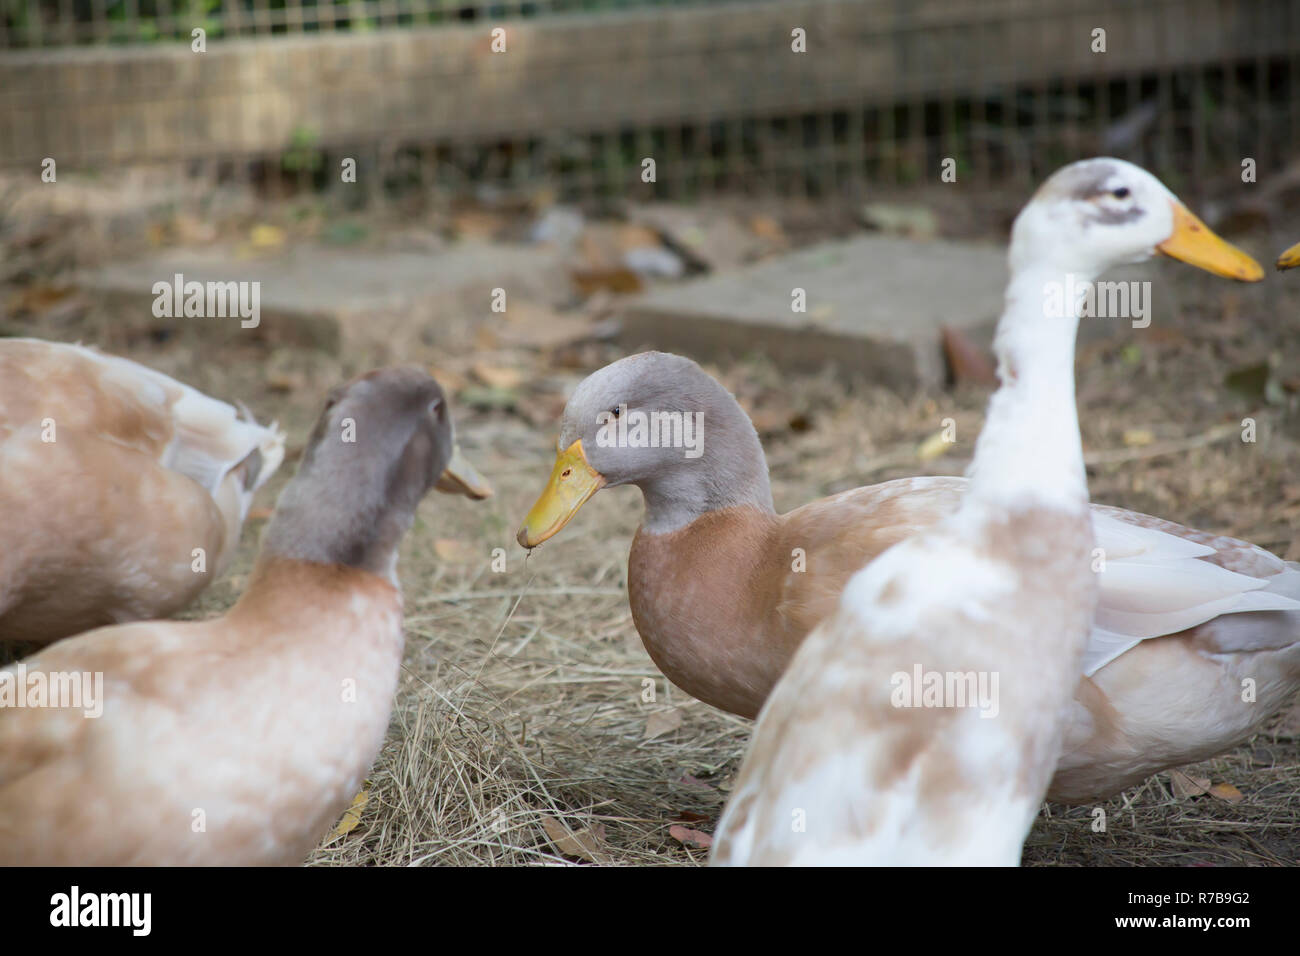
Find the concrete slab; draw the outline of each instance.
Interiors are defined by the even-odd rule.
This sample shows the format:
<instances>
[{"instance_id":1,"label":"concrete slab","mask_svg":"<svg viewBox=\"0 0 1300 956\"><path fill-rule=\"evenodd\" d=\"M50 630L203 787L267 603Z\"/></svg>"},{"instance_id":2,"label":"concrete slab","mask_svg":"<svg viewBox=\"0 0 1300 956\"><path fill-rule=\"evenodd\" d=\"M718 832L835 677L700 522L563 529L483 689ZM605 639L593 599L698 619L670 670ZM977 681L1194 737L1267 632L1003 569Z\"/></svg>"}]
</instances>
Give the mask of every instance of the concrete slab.
<instances>
[{"instance_id":1,"label":"concrete slab","mask_svg":"<svg viewBox=\"0 0 1300 956\"><path fill-rule=\"evenodd\" d=\"M440 323L491 315L492 289L504 288L507 302L547 303L561 301L571 293L559 253L546 247L466 241L429 254L303 244L289 246L277 254L252 257L231 246L163 250L147 259L110 264L79 276L76 284L91 294L121 298L144 322L202 323L228 328L230 333L323 348L332 351L351 347L399 355L410 341L436 345ZM205 318L157 319L152 315L155 282L171 282L179 272L186 282L260 282L260 323L257 328L242 329L238 318Z\"/></svg>"},{"instance_id":2,"label":"concrete slab","mask_svg":"<svg viewBox=\"0 0 1300 956\"><path fill-rule=\"evenodd\" d=\"M868 235L811 247L739 270L655 290L626 303L620 314L623 343L630 349L653 347L708 359L762 352L787 369L806 370L833 366L847 375L861 376L900 390L941 385L946 374L940 337L943 326L964 330L975 343L988 345L1002 308L1006 278L1005 247L999 244L935 240L920 241L891 236ZM1131 327L1125 319L1096 319L1081 323L1081 336L1085 341ZM1112 272L1107 279L1151 278L1153 268L1146 266ZM806 313L794 312L791 305L795 288L806 292ZM1156 316L1168 306L1156 298Z\"/></svg>"}]
</instances>

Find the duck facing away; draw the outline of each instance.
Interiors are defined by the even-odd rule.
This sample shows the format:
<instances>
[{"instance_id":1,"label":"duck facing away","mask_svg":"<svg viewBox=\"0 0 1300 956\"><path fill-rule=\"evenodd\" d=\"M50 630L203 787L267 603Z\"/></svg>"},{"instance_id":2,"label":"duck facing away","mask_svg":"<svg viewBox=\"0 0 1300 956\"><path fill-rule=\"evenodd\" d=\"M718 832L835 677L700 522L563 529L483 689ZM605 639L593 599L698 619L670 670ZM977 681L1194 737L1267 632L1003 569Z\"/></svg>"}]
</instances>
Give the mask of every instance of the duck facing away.
<instances>
[{"instance_id":1,"label":"duck facing away","mask_svg":"<svg viewBox=\"0 0 1300 956\"><path fill-rule=\"evenodd\" d=\"M646 510L629 555L629 600L635 624L655 665L685 692L725 710L753 718L809 631L833 611L850 575L881 553L956 511L967 484L961 477L908 478L857 488L778 515L774 509L763 451L750 421L730 394L691 360L653 351L625 358L589 376L577 387L562 416L558 457L550 482L518 532L521 545L532 548L556 534L594 493L606 486L635 483L643 492ZM1103 798L1164 768L1200 760L1233 746L1259 728L1300 686L1300 573L1293 567L1255 546L1132 512L1093 506L1094 532L1106 556L1097 614L1060 771L1053 783L1052 799L1081 802ZM1056 194L1063 178L1045 186L1033 200L1061 231L1086 214L1133 221L1138 213L1167 219L1170 232L1156 247L1172 256L1233 278L1254 279L1263 274L1253 260L1222 242L1161 187L1159 195L1090 196L1094 183L1137 168L1117 160L1094 160L1077 172L1072 196ZM620 421L657 410L702 416L704 438L698 457L687 457L681 447L611 447L600 435L617 410ZM1241 677L1254 675L1262 693L1253 705L1241 702ZM1118 228L1124 224L1100 221L1091 229Z\"/></svg>"},{"instance_id":2,"label":"duck facing away","mask_svg":"<svg viewBox=\"0 0 1300 956\"><path fill-rule=\"evenodd\" d=\"M1109 267L1149 257L1178 227L1166 190L1152 176L1130 165L1093 161L1068 166L1049 179L1015 221L1009 252L1010 280L995 340L1000 385L992 398L960 503L954 512L880 555L851 578L834 611L807 637L765 704L714 843L713 862L723 864L1014 865L1056 767L1088 646L1098 592L1086 479L1074 395L1074 347L1079 318L1077 300L1063 317L1046 307L1045 291L1073 279L1091 282Z\"/></svg>"},{"instance_id":3,"label":"duck facing away","mask_svg":"<svg viewBox=\"0 0 1300 956\"><path fill-rule=\"evenodd\" d=\"M417 368L391 368L368 373L333 391L309 441L298 472L279 497L245 594L226 615L204 622L144 622L99 629L58 643L0 673L0 685L21 688L36 674L102 674L101 716L87 719L82 709L0 707L0 863L54 865L260 865L301 863L356 792L385 737L403 649L402 604L396 577L397 549L425 493L437 485L470 487L477 498L489 492L475 473L443 475L453 456L452 422L439 384Z\"/></svg>"},{"instance_id":4,"label":"duck facing away","mask_svg":"<svg viewBox=\"0 0 1300 956\"><path fill-rule=\"evenodd\" d=\"M284 455L284 434L274 426L260 426L231 406L139 364L79 346L28 339L4 339L0 341L0 519L4 529L0 552L0 640L46 643L102 625L171 615L190 603L226 567L235 550L255 491L275 473Z\"/></svg>"}]
</instances>

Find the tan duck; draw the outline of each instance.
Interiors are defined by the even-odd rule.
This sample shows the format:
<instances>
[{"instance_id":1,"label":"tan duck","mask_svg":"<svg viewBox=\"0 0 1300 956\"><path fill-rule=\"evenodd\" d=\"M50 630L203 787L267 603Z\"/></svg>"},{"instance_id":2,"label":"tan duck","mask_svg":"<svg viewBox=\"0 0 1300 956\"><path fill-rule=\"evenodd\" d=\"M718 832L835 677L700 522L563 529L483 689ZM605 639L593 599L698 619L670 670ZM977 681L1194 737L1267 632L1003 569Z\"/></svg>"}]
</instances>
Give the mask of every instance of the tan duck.
<instances>
[{"instance_id":1,"label":"tan duck","mask_svg":"<svg viewBox=\"0 0 1300 956\"><path fill-rule=\"evenodd\" d=\"M882 552L954 512L967 484L960 478L908 478L847 491L783 514L775 513L762 447L748 418L730 394L689 359L662 353L643 353L616 362L583 380L565 407L552 478L517 535L522 546L533 548L559 531L590 496L605 486L636 484L643 492L646 511L629 553L629 599L634 622L653 661L668 678L698 699L743 716L754 717L808 632L833 611L850 575ZM1094 532L1105 555L1100 600L1062 758L1050 792L1053 799L1082 802L1104 798L1164 768L1200 760L1233 746L1255 732L1300 686L1300 570L1255 546L1127 511L1093 505ZM1171 231L1158 250L1221 275L1254 281L1263 275L1257 263L1218 238L1170 195ZM695 458L679 447L632 447L649 433L653 411L702 415L704 439ZM1242 679L1253 678L1255 701L1242 701ZM1115 201L1132 210L1137 199L1131 195ZM677 420L660 418L654 424L673 429Z\"/></svg>"},{"instance_id":2,"label":"tan duck","mask_svg":"<svg viewBox=\"0 0 1300 956\"><path fill-rule=\"evenodd\" d=\"M6 686L33 694L34 676L101 674L98 701L63 699L64 708L0 706L0 863L27 865L253 865L301 863L356 792L384 740L403 651L402 602L396 575L397 549L425 493L436 485L465 489L480 498L490 491L474 471L457 471L449 409L438 383L416 368L373 371L333 391L308 443L297 474L280 496L245 594L226 615L202 622L139 622L100 629L65 640L0 672L0 702Z\"/></svg>"},{"instance_id":3,"label":"tan duck","mask_svg":"<svg viewBox=\"0 0 1300 956\"><path fill-rule=\"evenodd\" d=\"M232 406L134 362L78 346L29 339L0 339L0 577L0 640L46 643L101 625L170 615L189 604L225 567L235 551L254 493L278 469L284 455L284 435L275 425L261 426Z\"/></svg>"}]
</instances>

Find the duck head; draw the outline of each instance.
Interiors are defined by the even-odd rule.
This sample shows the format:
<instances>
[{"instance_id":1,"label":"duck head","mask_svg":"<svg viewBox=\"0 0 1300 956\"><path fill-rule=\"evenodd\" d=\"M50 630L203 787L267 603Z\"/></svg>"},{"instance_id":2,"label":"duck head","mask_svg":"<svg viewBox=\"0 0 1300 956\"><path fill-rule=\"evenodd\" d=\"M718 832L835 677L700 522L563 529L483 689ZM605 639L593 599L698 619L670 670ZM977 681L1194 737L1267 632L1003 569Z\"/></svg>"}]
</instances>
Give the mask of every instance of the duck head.
<instances>
[{"instance_id":1,"label":"duck head","mask_svg":"<svg viewBox=\"0 0 1300 956\"><path fill-rule=\"evenodd\" d=\"M1218 237L1154 176L1129 162L1112 158L1094 158L1070 164L1057 171L1039 189L1019 215L1013 228L1009 257L1013 269L1030 262L1043 263L1068 272L1087 272L1096 276L1115 266L1142 261L1160 253L1224 277L1256 282L1264 276L1261 266L1251 257Z\"/></svg>"},{"instance_id":2,"label":"duck head","mask_svg":"<svg viewBox=\"0 0 1300 956\"><path fill-rule=\"evenodd\" d=\"M548 485L527 516L516 538L523 547L533 548L558 532L597 490L631 483L641 488L647 504L643 527L652 532L673 531L703 512L746 502L771 510L771 496L762 449L749 417L722 385L687 358L659 351L628 356L593 373L579 384L563 410L556 459Z\"/></svg>"},{"instance_id":3,"label":"duck head","mask_svg":"<svg viewBox=\"0 0 1300 956\"><path fill-rule=\"evenodd\" d=\"M417 367L391 367L368 372L332 390L306 446L297 474L282 493L266 532L262 552L304 561L345 564L394 578L397 544L411 524L419 502L431 488L484 499L492 489L458 452L446 396L437 382Z\"/></svg>"}]
</instances>

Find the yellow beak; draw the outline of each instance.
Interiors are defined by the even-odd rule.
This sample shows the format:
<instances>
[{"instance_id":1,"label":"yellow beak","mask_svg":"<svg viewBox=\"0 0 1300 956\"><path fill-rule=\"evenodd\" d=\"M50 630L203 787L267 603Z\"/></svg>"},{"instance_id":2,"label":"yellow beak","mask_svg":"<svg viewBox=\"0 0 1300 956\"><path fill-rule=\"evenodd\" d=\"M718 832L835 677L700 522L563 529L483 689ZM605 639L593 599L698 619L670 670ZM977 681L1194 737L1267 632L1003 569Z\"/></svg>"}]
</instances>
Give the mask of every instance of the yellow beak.
<instances>
[{"instance_id":1,"label":"yellow beak","mask_svg":"<svg viewBox=\"0 0 1300 956\"><path fill-rule=\"evenodd\" d=\"M1166 255L1220 276L1252 282L1262 280L1264 273L1262 267L1251 257L1214 234L1206 225L1180 202L1172 201L1174 220L1174 231L1168 239L1158 245L1157 249Z\"/></svg>"},{"instance_id":2,"label":"yellow beak","mask_svg":"<svg viewBox=\"0 0 1300 956\"><path fill-rule=\"evenodd\" d=\"M558 453L554 468L547 486L528 514L517 536L520 546L532 548L547 540L559 531L594 493L605 485L606 479L591 467L586 458L581 440L577 440L566 449Z\"/></svg>"},{"instance_id":3,"label":"yellow beak","mask_svg":"<svg viewBox=\"0 0 1300 956\"><path fill-rule=\"evenodd\" d=\"M453 454L435 486L438 491L453 494L461 494L475 500L481 500L489 497L494 493L491 485L463 455L457 445L453 445Z\"/></svg>"},{"instance_id":4,"label":"yellow beak","mask_svg":"<svg viewBox=\"0 0 1300 956\"><path fill-rule=\"evenodd\" d=\"M1286 250L1277 258L1276 267L1280 270L1284 270L1300 266L1300 242Z\"/></svg>"}]
</instances>

